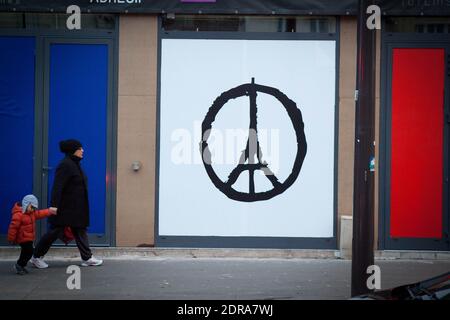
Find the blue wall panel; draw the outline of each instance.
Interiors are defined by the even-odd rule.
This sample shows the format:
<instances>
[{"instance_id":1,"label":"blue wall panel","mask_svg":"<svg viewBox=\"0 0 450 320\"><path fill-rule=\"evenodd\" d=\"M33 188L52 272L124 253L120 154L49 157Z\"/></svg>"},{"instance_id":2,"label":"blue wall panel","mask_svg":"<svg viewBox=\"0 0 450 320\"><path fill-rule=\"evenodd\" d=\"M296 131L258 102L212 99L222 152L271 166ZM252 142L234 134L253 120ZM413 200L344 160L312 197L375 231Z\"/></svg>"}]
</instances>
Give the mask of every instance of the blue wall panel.
<instances>
[{"instance_id":1,"label":"blue wall panel","mask_svg":"<svg viewBox=\"0 0 450 320\"><path fill-rule=\"evenodd\" d=\"M49 166L55 168L64 155L60 153L58 144L60 140L72 138L80 140L85 151L81 164L88 178L88 186L90 205L90 222L89 233L105 234L106 168L107 115L108 61L108 46L101 44L50 44L49 131L49 148L48 152ZM49 173L49 190L51 190L54 176L54 169Z\"/></svg>"},{"instance_id":2,"label":"blue wall panel","mask_svg":"<svg viewBox=\"0 0 450 320\"><path fill-rule=\"evenodd\" d=\"M20 201L24 195L32 193L33 185L33 158L34 124L35 84L35 37L0 37L0 234L6 234L11 216L11 209L15 201Z\"/></svg>"}]
</instances>

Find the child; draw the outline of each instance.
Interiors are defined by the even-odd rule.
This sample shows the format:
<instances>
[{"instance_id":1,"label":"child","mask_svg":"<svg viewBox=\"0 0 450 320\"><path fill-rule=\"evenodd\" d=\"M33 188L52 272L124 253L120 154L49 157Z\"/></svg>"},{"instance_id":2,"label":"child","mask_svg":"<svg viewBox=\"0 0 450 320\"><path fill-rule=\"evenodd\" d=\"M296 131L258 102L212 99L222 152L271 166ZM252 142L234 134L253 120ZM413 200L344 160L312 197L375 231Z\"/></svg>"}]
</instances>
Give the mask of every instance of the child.
<instances>
[{"instance_id":1,"label":"child","mask_svg":"<svg viewBox=\"0 0 450 320\"><path fill-rule=\"evenodd\" d=\"M8 241L12 244L18 243L21 247L20 257L15 265L16 274L23 275L29 272L24 268L33 255L33 242L35 239L35 220L44 218L56 214L57 209L52 207L48 209L38 210L38 199L33 195L28 195L23 198L21 207L19 202L16 202L12 210L12 217L8 232Z\"/></svg>"}]
</instances>

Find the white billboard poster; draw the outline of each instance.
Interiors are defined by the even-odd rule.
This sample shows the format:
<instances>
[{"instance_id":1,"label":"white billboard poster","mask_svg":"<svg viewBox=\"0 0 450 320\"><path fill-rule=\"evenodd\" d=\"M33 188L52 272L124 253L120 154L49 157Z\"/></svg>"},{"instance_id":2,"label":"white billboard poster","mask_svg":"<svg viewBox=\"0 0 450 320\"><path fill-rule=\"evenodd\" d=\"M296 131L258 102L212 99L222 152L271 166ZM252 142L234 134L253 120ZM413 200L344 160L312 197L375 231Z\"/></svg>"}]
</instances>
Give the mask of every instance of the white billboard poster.
<instances>
[{"instance_id":1,"label":"white billboard poster","mask_svg":"<svg viewBox=\"0 0 450 320\"><path fill-rule=\"evenodd\" d=\"M223 40L163 39L161 54L159 181L159 215L158 232L160 236L221 236L333 238L334 222L335 76L335 41L289 40Z\"/></svg>"}]
</instances>

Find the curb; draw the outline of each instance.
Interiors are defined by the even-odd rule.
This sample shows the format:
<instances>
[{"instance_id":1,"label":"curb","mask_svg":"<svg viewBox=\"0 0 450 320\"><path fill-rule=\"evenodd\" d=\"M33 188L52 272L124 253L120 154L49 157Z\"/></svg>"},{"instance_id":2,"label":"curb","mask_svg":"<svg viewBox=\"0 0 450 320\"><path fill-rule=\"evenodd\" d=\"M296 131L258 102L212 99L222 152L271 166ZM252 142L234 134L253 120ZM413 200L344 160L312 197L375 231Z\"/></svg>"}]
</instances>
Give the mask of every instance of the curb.
<instances>
[{"instance_id":1,"label":"curb","mask_svg":"<svg viewBox=\"0 0 450 320\"><path fill-rule=\"evenodd\" d=\"M145 258L149 259L154 258L185 258L189 259L196 258L227 258L274 259L335 259L339 258L339 251L335 250L288 249L248 249L198 248L157 248L115 247L111 248L93 247L92 250L95 255L104 258ZM62 259L79 258L79 253L77 247L52 247L45 257L47 259ZM0 259L17 259L20 251L20 247L0 247Z\"/></svg>"},{"instance_id":2,"label":"curb","mask_svg":"<svg viewBox=\"0 0 450 320\"><path fill-rule=\"evenodd\" d=\"M232 258L265 259L333 259L348 260L348 255L344 255L345 259L341 259L341 252L337 250L307 249L256 249L216 248L155 248L119 247L93 247L94 254L102 258L133 259L142 259L181 258L191 259L200 258ZM446 260L450 261L450 251L417 251L385 250L383 251L375 251L375 260ZM46 259L79 259L79 253L77 247L52 247L48 254L46 255ZM0 259L8 260L17 258L21 249L15 245L11 247L0 247Z\"/></svg>"}]
</instances>

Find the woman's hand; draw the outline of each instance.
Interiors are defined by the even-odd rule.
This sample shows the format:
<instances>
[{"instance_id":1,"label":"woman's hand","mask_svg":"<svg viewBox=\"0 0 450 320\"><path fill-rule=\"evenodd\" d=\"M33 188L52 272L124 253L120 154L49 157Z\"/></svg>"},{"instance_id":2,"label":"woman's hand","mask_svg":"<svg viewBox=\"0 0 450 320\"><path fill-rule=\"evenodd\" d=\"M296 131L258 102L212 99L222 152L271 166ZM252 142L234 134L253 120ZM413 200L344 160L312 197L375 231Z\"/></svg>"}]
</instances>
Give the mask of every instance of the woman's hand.
<instances>
[{"instance_id":1,"label":"woman's hand","mask_svg":"<svg viewBox=\"0 0 450 320\"><path fill-rule=\"evenodd\" d=\"M57 215L57 208L53 207L50 207L49 210L50 214L53 215Z\"/></svg>"}]
</instances>

